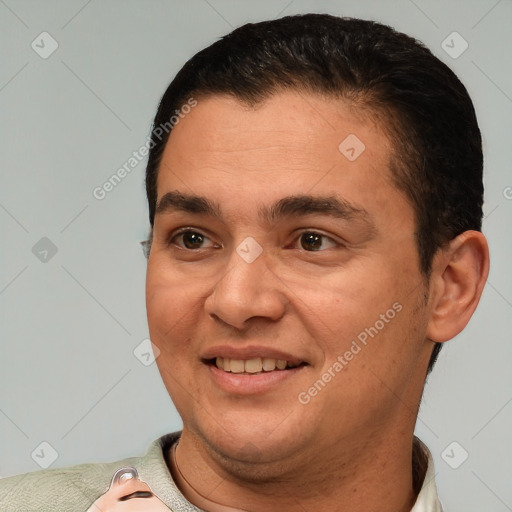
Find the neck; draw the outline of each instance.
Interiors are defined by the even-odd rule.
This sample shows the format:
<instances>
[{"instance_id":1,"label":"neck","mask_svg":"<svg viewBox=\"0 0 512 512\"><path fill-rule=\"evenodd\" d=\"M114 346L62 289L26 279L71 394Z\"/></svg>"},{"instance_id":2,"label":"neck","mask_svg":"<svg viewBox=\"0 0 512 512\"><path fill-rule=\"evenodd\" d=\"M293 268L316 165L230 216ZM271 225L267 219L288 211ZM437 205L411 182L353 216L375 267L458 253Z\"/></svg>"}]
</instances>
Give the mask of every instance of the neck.
<instances>
[{"instance_id":1,"label":"neck","mask_svg":"<svg viewBox=\"0 0 512 512\"><path fill-rule=\"evenodd\" d=\"M379 435L375 432L363 439L341 441L336 444L342 449L336 450L330 446L330 450L296 454L293 460L252 464L229 461L208 449L200 439L185 428L175 453L180 475L176 475L176 468L169 464L178 487L190 502L200 507L209 502L208 510L226 510L223 506L244 510L257 510L301 512L308 510L364 512L371 510L395 512L410 512L416 496L414 489L412 459L412 433L399 432L393 437ZM168 461L172 455L169 450Z\"/></svg>"}]
</instances>

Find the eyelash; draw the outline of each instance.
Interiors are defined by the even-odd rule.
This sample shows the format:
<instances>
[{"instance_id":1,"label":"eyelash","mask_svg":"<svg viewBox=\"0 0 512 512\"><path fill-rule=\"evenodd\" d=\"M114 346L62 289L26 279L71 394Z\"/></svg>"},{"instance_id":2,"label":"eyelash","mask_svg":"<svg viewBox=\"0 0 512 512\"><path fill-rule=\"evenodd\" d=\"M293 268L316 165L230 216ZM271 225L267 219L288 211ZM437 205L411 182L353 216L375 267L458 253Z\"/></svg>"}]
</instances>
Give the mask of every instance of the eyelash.
<instances>
[{"instance_id":1,"label":"eyelash","mask_svg":"<svg viewBox=\"0 0 512 512\"><path fill-rule=\"evenodd\" d=\"M297 242L303 235L308 234L321 236L322 240L327 240L332 243L339 247L344 245L332 238L318 231L310 229L305 229L298 233L296 237L294 238L293 245L296 245ZM192 228L182 228L177 232L173 233L170 237L168 243L169 246L174 244L177 245L175 241L177 238L186 234L191 233L197 234L209 240L211 240L210 238L199 230ZM205 248L193 249L189 249L178 245L179 248L188 251L198 251ZM322 250L312 251L306 251L305 249L301 249L305 252L322 252Z\"/></svg>"}]
</instances>

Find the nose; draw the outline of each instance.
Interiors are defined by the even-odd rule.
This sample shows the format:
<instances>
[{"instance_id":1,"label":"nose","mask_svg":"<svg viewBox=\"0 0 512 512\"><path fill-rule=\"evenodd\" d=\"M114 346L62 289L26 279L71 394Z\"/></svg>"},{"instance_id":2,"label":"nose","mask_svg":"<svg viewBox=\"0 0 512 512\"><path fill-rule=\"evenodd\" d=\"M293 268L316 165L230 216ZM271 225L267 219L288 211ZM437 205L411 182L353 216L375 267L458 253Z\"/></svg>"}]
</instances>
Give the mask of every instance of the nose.
<instances>
[{"instance_id":1,"label":"nose","mask_svg":"<svg viewBox=\"0 0 512 512\"><path fill-rule=\"evenodd\" d=\"M246 328L249 320L255 318L262 318L274 321L278 320L283 316L286 306L286 299L283 293L283 284L271 269L266 264L266 255L264 250L257 259L245 258L243 252L234 251L210 294L207 298L204 306L207 313L210 317L221 321L240 330Z\"/></svg>"}]
</instances>

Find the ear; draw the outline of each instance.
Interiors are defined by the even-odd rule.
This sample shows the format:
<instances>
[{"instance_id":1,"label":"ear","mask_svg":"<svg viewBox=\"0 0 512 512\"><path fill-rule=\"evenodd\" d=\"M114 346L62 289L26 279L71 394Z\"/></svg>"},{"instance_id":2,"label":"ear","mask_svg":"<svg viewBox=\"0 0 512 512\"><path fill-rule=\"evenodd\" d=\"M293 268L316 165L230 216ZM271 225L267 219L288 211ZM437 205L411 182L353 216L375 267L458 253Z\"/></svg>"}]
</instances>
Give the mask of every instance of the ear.
<instances>
[{"instance_id":1,"label":"ear","mask_svg":"<svg viewBox=\"0 0 512 512\"><path fill-rule=\"evenodd\" d=\"M482 233L477 231L466 231L452 240L446 248L440 249L434 258L433 267L430 282L431 291L430 298L430 317L426 334L429 339L435 342L444 342L450 340L462 331L469 321L479 302L489 271L489 252L486 239Z\"/></svg>"}]
</instances>

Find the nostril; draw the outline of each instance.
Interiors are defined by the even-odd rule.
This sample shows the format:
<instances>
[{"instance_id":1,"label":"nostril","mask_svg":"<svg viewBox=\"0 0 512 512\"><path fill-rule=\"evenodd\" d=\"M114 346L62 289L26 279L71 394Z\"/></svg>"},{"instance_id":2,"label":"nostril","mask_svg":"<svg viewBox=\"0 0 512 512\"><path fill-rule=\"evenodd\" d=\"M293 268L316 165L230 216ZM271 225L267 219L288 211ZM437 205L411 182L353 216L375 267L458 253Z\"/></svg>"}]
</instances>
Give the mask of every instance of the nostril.
<instances>
[{"instance_id":1,"label":"nostril","mask_svg":"<svg viewBox=\"0 0 512 512\"><path fill-rule=\"evenodd\" d=\"M153 493L146 491L137 491L127 495L119 498L118 501L125 501L136 498L149 498L153 497Z\"/></svg>"}]
</instances>

